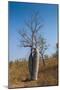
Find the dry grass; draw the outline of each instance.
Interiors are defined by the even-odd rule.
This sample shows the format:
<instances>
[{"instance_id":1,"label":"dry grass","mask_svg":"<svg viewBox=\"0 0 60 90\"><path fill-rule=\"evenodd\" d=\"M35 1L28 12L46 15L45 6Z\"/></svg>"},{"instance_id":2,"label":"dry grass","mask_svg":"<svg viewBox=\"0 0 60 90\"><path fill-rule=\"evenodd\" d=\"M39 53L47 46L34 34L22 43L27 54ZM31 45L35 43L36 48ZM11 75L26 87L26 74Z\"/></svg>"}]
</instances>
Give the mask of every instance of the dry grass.
<instances>
[{"instance_id":1,"label":"dry grass","mask_svg":"<svg viewBox=\"0 0 60 90\"><path fill-rule=\"evenodd\" d=\"M31 87L35 86L33 87L38 86L48 86L55 85L53 86L58 85L58 60L57 62L56 58L50 58L49 60L45 60L45 64L46 64L44 67L42 61L40 61L39 69L38 80L34 81L25 80L29 77L28 64L28 62L26 61L16 61L12 63L9 63L9 88L25 87Z\"/></svg>"}]
</instances>

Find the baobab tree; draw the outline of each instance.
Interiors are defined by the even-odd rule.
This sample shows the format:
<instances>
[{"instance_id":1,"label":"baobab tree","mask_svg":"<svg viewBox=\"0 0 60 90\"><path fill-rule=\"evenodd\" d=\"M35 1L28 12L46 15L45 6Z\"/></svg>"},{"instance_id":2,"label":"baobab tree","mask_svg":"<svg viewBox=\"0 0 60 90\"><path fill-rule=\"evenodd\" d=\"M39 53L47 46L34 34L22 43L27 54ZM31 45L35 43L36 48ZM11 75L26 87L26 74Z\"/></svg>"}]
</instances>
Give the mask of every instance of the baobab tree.
<instances>
[{"instance_id":1,"label":"baobab tree","mask_svg":"<svg viewBox=\"0 0 60 90\"><path fill-rule=\"evenodd\" d=\"M41 17L40 17L38 12L36 12L32 14L31 18L28 21L25 21L25 28L22 31L21 30L19 30L19 35L20 35L20 44L22 47L30 47L31 50L31 52L29 57L29 61L28 62L29 62L28 67L29 67L30 77L31 80L37 80L38 77L38 69L39 69L39 52L42 55L41 51L42 52L41 48L42 49L41 45L43 45L40 41L41 38L40 38L40 31L43 26L42 20ZM43 46L44 49L46 48ZM40 44L42 44L40 45ZM43 61L44 62L44 60ZM40 50L40 51L39 51Z\"/></svg>"}]
</instances>

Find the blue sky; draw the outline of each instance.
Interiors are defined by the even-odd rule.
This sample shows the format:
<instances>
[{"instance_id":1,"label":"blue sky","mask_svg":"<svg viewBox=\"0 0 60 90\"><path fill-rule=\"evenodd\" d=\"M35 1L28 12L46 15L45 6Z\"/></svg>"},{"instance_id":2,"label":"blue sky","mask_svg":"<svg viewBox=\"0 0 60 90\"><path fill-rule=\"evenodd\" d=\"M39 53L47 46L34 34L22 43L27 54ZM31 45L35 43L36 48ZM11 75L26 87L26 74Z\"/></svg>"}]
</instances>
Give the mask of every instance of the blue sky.
<instances>
[{"instance_id":1,"label":"blue sky","mask_svg":"<svg viewBox=\"0 0 60 90\"><path fill-rule=\"evenodd\" d=\"M57 13L58 5L56 4L52 5L54 4L42 4L26 3L18 2L20 3L16 2L9 2L8 5L8 13L9 11L8 15L8 19L9 25L8 23L9 35L9 60L15 60L20 58L24 58L28 56L29 56L29 48L23 48L18 46L19 44L19 39L18 39L19 37L18 30L23 28L25 24L24 23L25 20L28 20L31 15L32 12L35 11L39 11L40 15L43 19L44 21L43 20L44 24L44 27L42 29L43 36L46 40L49 45L49 47L46 53L50 55L55 51L55 45L57 41L57 25L58 27L57 22L57 16L58 18Z\"/></svg>"}]
</instances>

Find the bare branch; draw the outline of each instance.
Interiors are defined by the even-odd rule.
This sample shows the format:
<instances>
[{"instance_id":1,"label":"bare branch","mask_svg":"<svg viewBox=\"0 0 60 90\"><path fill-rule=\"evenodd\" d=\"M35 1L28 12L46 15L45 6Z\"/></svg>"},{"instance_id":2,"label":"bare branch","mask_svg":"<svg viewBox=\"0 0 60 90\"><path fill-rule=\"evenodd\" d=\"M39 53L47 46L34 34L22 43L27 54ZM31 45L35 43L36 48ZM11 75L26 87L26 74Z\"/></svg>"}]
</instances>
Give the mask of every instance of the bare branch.
<instances>
[{"instance_id":1,"label":"bare branch","mask_svg":"<svg viewBox=\"0 0 60 90\"><path fill-rule=\"evenodd\" d=\"M39 36L37 35L39 30L40 31L40 29L43 27L43 25L40 20L39 12L36 12L32 14L32 15L31 17L30 20L25 22L25 26L27 26L22 30L22 32L21 31L19 31L20 37L22 39L20 41L22 45L25 47L25 46L28 47L29 46L29 47L32 46L33 47L33 45L35 45L35 47L40 46L41 41L38 40L40 38L37 38ZM30 30L30 34L29 31L27 32L27 30ZM26 27L29 29L26 29ZM25 29L26 29L26 30ZM25 31L24 31L25 30Z\"/></svg>"},{"instance_id":2,"label":"bare branch","mask_svg":"<svg viewBox=\"0 0 60 90\"><path fill-rule=\"evenodd\" d=\"M39 25L36 30L37 33L43 26L43 23L42 25Z\"/></svg>"},{"instance_id":3,"label":"bare branch","mask_svg":"<svg viewBox=\"0 0 60 90\"><path fill-rule=\"evenodd\" d=\"M23 42L23 41L27 43L31 43L32 42L30 38L26 32L22 32L22 34L19 30L19 34L22 39L21 42Z\"/></svg>"}]
</instances>

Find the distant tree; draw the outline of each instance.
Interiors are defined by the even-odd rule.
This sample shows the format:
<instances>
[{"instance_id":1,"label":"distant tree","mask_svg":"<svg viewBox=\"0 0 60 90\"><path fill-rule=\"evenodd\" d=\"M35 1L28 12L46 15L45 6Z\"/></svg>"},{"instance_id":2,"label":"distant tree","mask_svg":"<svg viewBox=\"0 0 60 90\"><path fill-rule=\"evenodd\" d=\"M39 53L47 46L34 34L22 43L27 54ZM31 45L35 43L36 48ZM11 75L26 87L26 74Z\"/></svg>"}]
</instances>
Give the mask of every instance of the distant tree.
<instances>
[{"instance_id":1,"label":"distant tree","mask_svg":"<svg viewBox=\"0 0 60 90\"><path fill-rule=\"evenodd\" d=\"M58 43L56 43L56 53L58 59Z\"/></svg>"},{"instance_id":2,"label":"distant tree","mask_svg":"<svg viewBox=\"0 0 60 90\"><path fill-rule=\"evenodd\" d=\"M48 60L49 57L46 53L44 56L44 60Z\"/></svg>"},{"instance_id":3,"label":"distant tree","mask_svg":"<svg viewBox=\"0 0 60 90\"><path fill-rule=\"evenodd\" d=\"M44 66L45 64L44 57L45 53L48 48L48 46L45 39L41 36L40 35L39 42L39 52L41 56L43 63Z\"/></svg>"},{"instance_id":4,"label":"distant tree","mask_svg":"<svg viewBox=\"0 0 60 90\"><path fill-rule=\"evenodd\" d=\"M12 66L13 62L14 61L10 61L9 64L10 68Z\"/></svg>"},{"instance_id":5,"label":"distant tree","mask_svg":"<svg viewBox=\"0 0 60 90\"><path fill-rule=\"evenodd\" d=\"M56 58L58 58L58 43L56 43L55 50L55 52L52 56Z\"/></svg>"}]
</instances>

